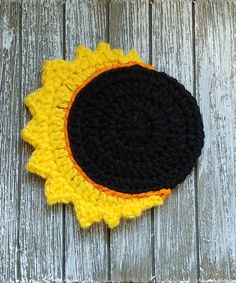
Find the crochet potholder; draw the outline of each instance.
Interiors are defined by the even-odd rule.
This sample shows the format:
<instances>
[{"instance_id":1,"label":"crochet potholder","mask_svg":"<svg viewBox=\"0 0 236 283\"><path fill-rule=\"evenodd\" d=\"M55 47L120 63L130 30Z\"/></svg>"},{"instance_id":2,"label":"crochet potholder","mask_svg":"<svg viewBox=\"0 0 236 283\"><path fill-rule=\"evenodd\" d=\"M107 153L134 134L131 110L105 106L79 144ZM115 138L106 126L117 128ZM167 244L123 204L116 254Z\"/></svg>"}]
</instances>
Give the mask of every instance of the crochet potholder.
<instances>
[{"instance_id":1,"label":"crochet potholder","mask_svg":"<svg viewBox=\"0 0 236 283\"><path fill-rule=\"evenodd\" d=\"M153 66L143 63L136 52L132 50L126 55L120 50L110 48L109 44L100 43L95 52L83 46L78 47L75 59L71 61L58 60L46 61L43 66L42 79L42 87L26 97L25 103L29 108L33 118L22 131L23 139L33 145L35 149L27 165L28 170L41 176L46 179L45 190L48 204L63 203L74 203L76 215L82 227L88 227L94 222L105 221L111 228L118 225L121 217L132 218L140 215L143 210L162 204L173 188L184 180L191 172L203 146L204 135L202 120L198 106L194 97L175 79L162 72L157 72Z\"/></svg>"}]
</instances>

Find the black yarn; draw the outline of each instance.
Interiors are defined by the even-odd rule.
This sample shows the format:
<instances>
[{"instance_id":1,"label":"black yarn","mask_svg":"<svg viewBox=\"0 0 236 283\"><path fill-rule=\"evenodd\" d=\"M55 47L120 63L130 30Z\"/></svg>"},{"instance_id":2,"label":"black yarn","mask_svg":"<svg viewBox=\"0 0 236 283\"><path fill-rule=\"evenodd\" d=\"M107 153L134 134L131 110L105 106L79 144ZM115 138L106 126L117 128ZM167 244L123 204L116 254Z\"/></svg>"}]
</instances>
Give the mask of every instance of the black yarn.
<instances>
[{"instance_id":1,"label":"black yarn","mask_svg":"<svg viewBox=\"0 0 236 283\"><path fill-rule=\"evenodd\" d=\"M136 65L131 67L124 67L102 73L92 81L78 93L70 110L68 121L68 135L71 148L74 159L89 177L97 183L117 191L130 194L158 190L165 187L173 187L182 182L190 174L203 146L204 136L202 120L197 102L185 88L178 81L164 73L152 70Z\"/></svg>"}]
</instances>

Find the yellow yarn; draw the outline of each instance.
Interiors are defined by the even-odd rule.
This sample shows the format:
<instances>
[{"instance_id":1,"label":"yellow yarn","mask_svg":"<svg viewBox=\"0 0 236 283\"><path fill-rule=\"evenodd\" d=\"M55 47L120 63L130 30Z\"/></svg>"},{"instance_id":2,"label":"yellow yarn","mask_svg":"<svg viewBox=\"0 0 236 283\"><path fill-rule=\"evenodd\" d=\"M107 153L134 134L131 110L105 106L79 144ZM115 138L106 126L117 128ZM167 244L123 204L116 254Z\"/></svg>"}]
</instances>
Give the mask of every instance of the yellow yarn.
<instances>
[{"instance_id":1,"label":"yellow yarn","mask_svg":"<svg viewBox=\"0 0 236 283\"><path fill-rule=\"evenodd\" d=\"M171 192L168 189L165 197L161 196L155 194L140 198L123 198L110 195L104 192L100 191L79 174L69 156L66 146L64 131L65 111L72 96L76 89L97 71L106 67L113 66L117 64L133 62L142 63L136 51L130 51L128 55L124 55L122 50L111 49L108 43L100 43L94 52L83 46L78 47L75 59L69 62L58 60L46 61L43 66L42 81L42 87L37 90L26 97L25 103L29 108L33 118L21 132L23 139L35 147L35 151L33 152L27 165L28 170L41 176L46 179L45 188L45 192L48 204L65 203L73 203L75 208L76 215L82 228L88 227L94 222L98 222L104 220L111 229L118 225L121 217L132 218L140 215L142 211L157 205L162 205L165 198Z\"/></svg>"}]
</instances>

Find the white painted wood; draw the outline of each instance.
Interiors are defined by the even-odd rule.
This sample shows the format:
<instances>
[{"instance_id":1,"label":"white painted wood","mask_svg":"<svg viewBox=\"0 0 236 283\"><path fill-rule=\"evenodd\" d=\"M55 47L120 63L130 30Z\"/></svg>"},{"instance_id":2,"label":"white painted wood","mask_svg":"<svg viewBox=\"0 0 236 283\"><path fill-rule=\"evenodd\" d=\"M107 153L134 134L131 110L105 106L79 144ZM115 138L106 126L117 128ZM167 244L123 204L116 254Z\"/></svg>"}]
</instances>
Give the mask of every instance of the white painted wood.
<instances>
[{"instance_id":1,"label":"white painted wood","mask_svg":"<svg viewBox=\"0 0 236 283\"><path fill-rule=\"evenodd\" d=\"M80 228L77 220L74 215L74 210L72 206L66 206L65 223L65 274L66 282L104 282L108 280L108 259L109 259L107 227L102 223L94 224L89 228L85 230ZM70 0L66 2L66 58L71 60L74 56L76 46L82 44L95 49L97 44L100 41L106 41L108 32L107 19L107 1L88 0Z\"/></svg>"},{"instance_id":2,"label":"white painted wood","mask_svg":"<svg viewBox=\"0 0 236 283\"><path fill-rule=\"evenodd\" d=\"M194 171L183 184L179 185L177 189L173 191L173 195L167 200L163 207L155 209L154 227L155 239L155 270L157 282L183 282L197 282L197 271L196 226L195 220L196 216L195 197ZM192 0L176 0L172 1L164 0L156 0L153 2L152 19L152 57L153 63L157 68L157 70L164 71L176 78L185 85L190 92L193 92L193 86L194 82L193 75L193 56L192 15Z\"/></svg>"},{"instance_id":3,"label":"white painted wood","mask_svg":"<svg viewBox=\"0 0 236 283\"><path fill-rule=\"evenodd\" d=\"M20 71L19 52L19 19L18 15L20 10L19 3L12 3L2 2L0 5L0 108L0 162L0 241L1 245L0 250L0 282L12 282L19 277L17 264L18 250L18 234L19 198L19 180L18 169L20 161L19 123L19 111L21 107L19 104L19 83L18 79Z\"/></svg>"},{"instance_id":4,"label":"white painted wood","mask_svg":"<svg viewBox=\"0 0 236 283\"><path fill-rule=\"evenodd\" d=\"M25 143L23 143L22 155L23 165L20 172L22 180L21 188L20 219L20 269L22 278L22 282L62 282L63 256L63 222L62 205L57 205L50 207L46 204L46 200L44 194L44 180L37 176L29 173L23 167L27 161L33 149ZM63 54L63 9L62 2L56 0L46 1L42 0L32 1L26 0L22 2L22 78L19 78L22 88L22 100L30 92L40 87L40 75L42 67L42 62L46 59L62 58ZM23 107L22 117L24 117L24 125L31 118L25 107Z\"/></svg>"},{"instance_id":5,"label":"white painted wood","mask_svg":"<svg viewBox=\"0 0 236 283\"><path fill-rule=\"evenodd\" d=\"M200 256L200 281L204 282L211 279L221 282L224 280L236 280L236 167L236 1L207 1L200 0L195 3L196 13L196 79L197 95L203 116L206 136L204 150L199 164L198 177L199 234Z\"/></svg>"},{"instance_id":6,"label":"white painted wood","mask_svg":"<svg viewBox=\"0 0 236 283\"><path fill-rule=\"evenodd\" d=\"M142 216L136 219L128 220L122 220L120 225L116 228L110 231L111 280L115 282L126 282L130 281L139 282L147 282L152 276L152 235L151 210L142 214ZM110 0L109 15L109 39L113 48L123 48L126 52L132 49L136 49L139 53L142 59L147 63L149 62L149 2L144 0L137 0L133 1L125 0Z\"/></svg>"}]
</instances>

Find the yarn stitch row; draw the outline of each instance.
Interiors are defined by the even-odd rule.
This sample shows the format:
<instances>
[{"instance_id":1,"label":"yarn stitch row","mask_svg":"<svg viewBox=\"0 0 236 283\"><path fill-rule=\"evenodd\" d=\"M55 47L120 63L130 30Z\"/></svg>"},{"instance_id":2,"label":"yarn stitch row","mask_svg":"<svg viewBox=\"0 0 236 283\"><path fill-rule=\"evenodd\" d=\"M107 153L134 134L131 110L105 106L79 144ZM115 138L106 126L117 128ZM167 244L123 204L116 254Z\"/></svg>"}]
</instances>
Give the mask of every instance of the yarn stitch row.
<instances>
[{"instance_id":1,"label":"yarn stitch row","mask_svg":"<svg viewBox=\"0 0 236 283\"><path fill-rule=\"evenodd\" d=\"M174 79L163 73L158 72L136 64L132 66L120 67L104 72L95 78L79 91L69 111L68 124L68 135L71 149L74 159L90 179L115 191L132 194L158 190L168 187L173 187L182 182L191 172L196 160L200 154L203 143L203 136L201 115L196 101L186 89Z\"/></svg>"}]
</instances>

